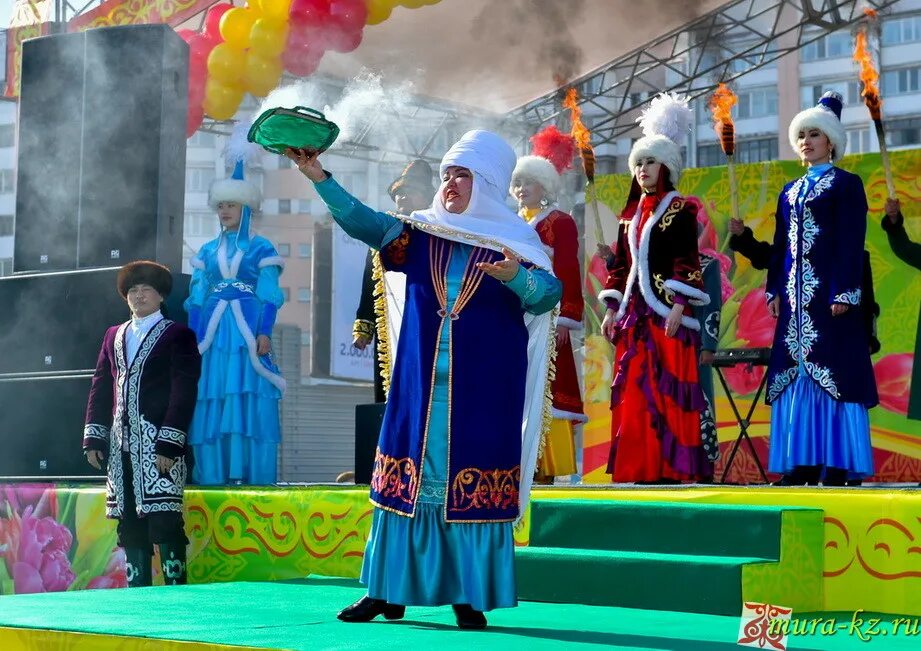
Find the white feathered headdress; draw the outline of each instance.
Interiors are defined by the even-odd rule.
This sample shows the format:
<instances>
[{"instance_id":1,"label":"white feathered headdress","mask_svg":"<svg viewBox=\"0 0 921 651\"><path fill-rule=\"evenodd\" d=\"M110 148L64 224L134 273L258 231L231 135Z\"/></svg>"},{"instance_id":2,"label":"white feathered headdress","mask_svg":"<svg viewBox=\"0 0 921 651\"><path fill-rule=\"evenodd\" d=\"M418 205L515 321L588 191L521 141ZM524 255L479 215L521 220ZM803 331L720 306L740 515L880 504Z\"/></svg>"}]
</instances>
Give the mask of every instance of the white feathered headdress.
<instances>
[{"instance_id":1,"label":"white feathered headdress","mask_svg":"<svg viewBox=\"0 0 921 651\"><path fill-rule=\"evenodd\" d=\"M224 150L225 164L235 171L231 177L214 181L209 190L209 204L214 211L220 202L235 202L249 207L255 211L259 210L261 202L261 192L256 185L244 179L243 171L246 165L252 165L258 162L261 151L259 146L248 142L246 136L249 126L246 122L240 122L235 126Z\"/></svg>"},{"instance_id":2,"label":"white feathered headdress","mask_svg":"<svg viewBox=\"0 0 921 651\"><path fill-rule=\"evenodd\" d=\"M690 130L693 118L687 98L672 93L661 93L652 100L649 106L637 120L641 126L644 136L635 143L629 155L629 165L632 172L638 159L648 156L654 158L669 169L671 182L676 186L683 170L681 146Z\"/></svg>"}]
</instances>

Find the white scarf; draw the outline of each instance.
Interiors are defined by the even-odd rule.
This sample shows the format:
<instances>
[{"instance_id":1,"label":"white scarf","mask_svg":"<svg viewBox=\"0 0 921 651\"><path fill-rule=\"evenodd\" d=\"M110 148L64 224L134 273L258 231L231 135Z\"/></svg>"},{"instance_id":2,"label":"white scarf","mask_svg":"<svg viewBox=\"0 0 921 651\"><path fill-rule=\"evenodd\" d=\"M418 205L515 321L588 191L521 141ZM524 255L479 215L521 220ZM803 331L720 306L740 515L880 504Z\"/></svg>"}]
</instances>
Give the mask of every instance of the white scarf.
<instances>
[{"instance_id":1,"label":"white scarf","mask_svg":"<svg viewBox=\"0 0 921 651\"><path fill-rule=\"evenodd\" d=\"M398 218L416 228L445 239L501 252L504 247L522 258L552 274L552 264L535 229L524 221L506 205L505 200L517 159L513 150L501 137L488 131L474 130L466 133L444 156L439 170L442 176L448 167L456 166L468 169L473 173L473 187L470 202L463 213L450 213L443 204L444 181L434 197L431 208ZM546 399L553 342L551 338L556 314L555 310L539 315L524 312L524 321L529 334L525 400L522 418L522 447L520 464L519 521L525 514L541 445L545 433Z\"/></svg>"}]
</instances>

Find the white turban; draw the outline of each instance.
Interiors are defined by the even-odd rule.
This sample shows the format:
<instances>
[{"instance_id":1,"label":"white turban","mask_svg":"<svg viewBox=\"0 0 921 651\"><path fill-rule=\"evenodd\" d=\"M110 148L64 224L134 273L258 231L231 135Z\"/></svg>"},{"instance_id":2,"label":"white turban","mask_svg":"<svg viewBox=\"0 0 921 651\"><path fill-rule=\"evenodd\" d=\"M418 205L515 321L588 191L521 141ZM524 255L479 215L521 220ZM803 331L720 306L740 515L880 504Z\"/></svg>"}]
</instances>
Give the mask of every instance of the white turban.
<instances>
[{"instance_id":1,"label":"white turban","mask_svg":"<svg viewBox=\"0 0 921 651\"><path fill-rule=\"evenodd\" d=\"M513 150L499 135L483 130L474 130L466 133L446 153L440 165L440 172L443 177L447 168L455 166L469 169L474 175L473 188L469 204L463 213L451 213L445 207L442 200L444 181L433 199L432 208L413 212L405 221L446 239L500 251L504 246L522 258L552 273L552 264L535 230L517 215L505 202L517 158Z\"/></svg>"}]
</instances>

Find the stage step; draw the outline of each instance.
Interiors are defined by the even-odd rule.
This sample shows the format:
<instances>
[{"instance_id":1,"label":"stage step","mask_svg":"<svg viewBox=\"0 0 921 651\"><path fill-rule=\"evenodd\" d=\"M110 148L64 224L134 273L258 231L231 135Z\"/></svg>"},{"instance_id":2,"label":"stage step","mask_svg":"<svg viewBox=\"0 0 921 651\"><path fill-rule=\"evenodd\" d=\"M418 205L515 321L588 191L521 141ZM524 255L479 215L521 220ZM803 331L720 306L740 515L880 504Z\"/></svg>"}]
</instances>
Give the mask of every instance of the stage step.
<instances>
[{"instance_id":1,"label":"stage step","mask_svg":"<svg viewBox=\"0 0 921 651\"><path fill-rule=\"evenodd\" d=\"M742 566L772 561L758 557L692 555L546 547L518 548L516 555L519 600L572 603L738 616L742 600Z\"/></svg>"},{"instance_id":2,"label":"stage step","mask_svg":"<svg viewBox=\"0 0 921 651\"><path fill-rule=\"evenodd\" d=\"M729 615L740 614L743 600L788 606L800 611L819 610L823 604L823 571L824 513L819 509L791 506L757 506L702 503L589 499L539 499L532 501L529 546L516 549L517 580L520 599L561 603L577 603Z\"/></svg>"},{"instance_id":3,"label":"stage step","mask_svg":"<svg viewBox=\"0 0 921 651\"><path fill-rule=\"evenodd\" d=\"M572 547L584 549L635 551L721 556L751 556L779 560L782 513L792 507L740 506L696 503L561 499L534 501L531 506L531 523L530 545L538 547Z\"/></svg>"}]
</instances>

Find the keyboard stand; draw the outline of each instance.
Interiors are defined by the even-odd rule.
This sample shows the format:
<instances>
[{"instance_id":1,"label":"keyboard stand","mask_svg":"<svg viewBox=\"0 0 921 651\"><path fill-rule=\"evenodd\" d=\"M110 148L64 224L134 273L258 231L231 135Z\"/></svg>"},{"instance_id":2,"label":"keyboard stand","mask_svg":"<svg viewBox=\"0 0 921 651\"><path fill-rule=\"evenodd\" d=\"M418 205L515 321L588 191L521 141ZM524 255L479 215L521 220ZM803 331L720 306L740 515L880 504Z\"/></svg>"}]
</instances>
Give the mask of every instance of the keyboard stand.
<instances>
[{"instance_id":1,"label":"keyboard stand","mask_svg":"<svg viewBox=\"0 0 921 651\"><path fill-rule=\"evenodd\" d=\"M742 440L745 439L764 484L769 483L768 479L748 432L752 417L766 384L768 374L766 368L755 395L744 419L740 413L734 399L731 391L723 375L721 367L715 367L716 371L739 426L739 435L734 443L720 479L718 483L724 484L740 447ZM749 368L753 367L749 364Z\"/></svg>"}]
</instances>

